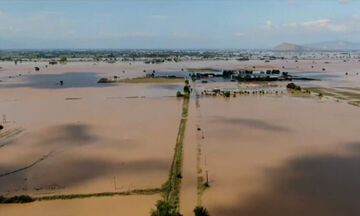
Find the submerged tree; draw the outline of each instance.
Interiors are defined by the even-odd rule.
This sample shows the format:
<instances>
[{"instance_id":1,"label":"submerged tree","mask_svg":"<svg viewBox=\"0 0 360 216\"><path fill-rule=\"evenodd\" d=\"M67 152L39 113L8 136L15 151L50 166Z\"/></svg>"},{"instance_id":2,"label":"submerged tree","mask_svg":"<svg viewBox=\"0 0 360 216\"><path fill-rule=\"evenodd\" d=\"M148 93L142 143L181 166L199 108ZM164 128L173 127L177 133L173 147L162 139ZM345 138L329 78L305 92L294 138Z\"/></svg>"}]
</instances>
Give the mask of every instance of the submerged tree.
<instances>
[{"instance_id":1,"label":"submerged tree","mask_svg":"<svg viewBox=\"0 0 360 216\"><path fill-rule=\"evenodd\" d=\"M65 62L67 61L67 57L63 56L62 58L61 56L60 62L64 63Z\"/></svg>"},{"instance_id":2,"label":"submerged tree","mask_svg":"<svg viewBox=\"0 0 360 216\"><path fill-rule=\"evenodd\" d=\"M196 206L194 210L195 216L209 216L208 210L205 208L201 206Z\"/></svg>"},{"instance_id":3,"label":"submerged tree","mask_svg":"<svg viewBox=\"0 0 360 216\"><path fill-rule=\"evenodd\" d=\"M170 202L162 200L158 200L156 205L156 209L151 211L151 216L181 216L177 210L176 206L172 205Z\"/></svg>"},{"instance_id":4,"label":"submerged tree","mask_svg":"<svg viewBox=\"0 0 360 216\"><path fill-rule=\"evenodd\" d=\"M190 89L189 85L185 85L184 88L184 92L185 94L189 94L190 93Z\"/></svg>"},{"instance_id":5,"label":"submerged tree","mask_svg":"<svg viewBox=\"0 0 360 216\"><path fill-rule=\"evenodd\" d=\"M301 91L301 87L293 83L289 83L286 87L289 89L291 89Z\"/></svg>"},{"instance_id":6,"label":"submerged tree","mask_svg":"<svg viewBox=\"0 0 360 216\"><path fill-rule=\"evenodd\" d=\"M230 91L226 91L225 93L224 91L224 96L226 97L230 97Z\"/></svg>"},{"instance_id":7,"label":"submerged tree","mask_svg":"<svg viewBox=\"0 0 360 216\"><path fill-rule=\"evenodd\" d=\"M183 97L184 96L179 90L178 92L177 90L176 97Z\"/></svg>"}]
</instances>

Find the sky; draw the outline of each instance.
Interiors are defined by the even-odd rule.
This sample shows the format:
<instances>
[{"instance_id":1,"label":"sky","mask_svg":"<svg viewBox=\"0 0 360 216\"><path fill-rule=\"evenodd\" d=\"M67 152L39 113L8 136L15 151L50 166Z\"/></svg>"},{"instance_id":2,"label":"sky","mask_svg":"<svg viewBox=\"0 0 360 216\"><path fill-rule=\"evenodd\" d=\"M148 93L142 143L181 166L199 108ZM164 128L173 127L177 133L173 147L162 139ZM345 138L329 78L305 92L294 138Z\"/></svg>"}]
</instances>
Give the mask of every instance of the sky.
<instances>
[{"instance_id":1,"label":"sky","mask_svg":"<svg viewBox=\"0 0 360 216\"><path fill-rule=\"evenodd\" d=\"M0 49L17 49L76 48L149 49L251 49L271 48L282 42L301 44L338 40L344 40L354 42L360 42L360 0L101 0L0 0Z\"/></svg>"}]
</instances>

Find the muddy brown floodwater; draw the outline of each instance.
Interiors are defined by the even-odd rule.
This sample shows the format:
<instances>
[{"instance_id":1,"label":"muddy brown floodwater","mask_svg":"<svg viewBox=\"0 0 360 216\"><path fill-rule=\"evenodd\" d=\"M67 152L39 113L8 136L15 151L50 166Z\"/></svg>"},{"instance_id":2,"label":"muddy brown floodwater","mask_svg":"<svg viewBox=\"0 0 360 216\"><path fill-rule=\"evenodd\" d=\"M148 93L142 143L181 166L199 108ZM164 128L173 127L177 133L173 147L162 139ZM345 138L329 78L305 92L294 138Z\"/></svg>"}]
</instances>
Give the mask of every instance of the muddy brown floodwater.
<instances>
[{"instance_id":1,"label":"muddy brown floodwater","mask_svg":"<svg viewBox=\"0 0 360 216\"><path fill-rule=\"evenodd\" d=\"M188 68L236 69L257 67L262 70L277 68L303 76L317 76L320 80L296 83L302 86L329 88L354 93L358 92L360 76L356 75L360 64L356 62L330 61L292 61L276 60L266 64L262 61L250 61L242 62L232 60L228 61L189 61L151 65L140 62L120 62L113 64L85 62L45 67L46 62L15 64L7 62L1 62L0 79L0 116L6 121L5 128L0 134L0 195L9 196L27 194L35 197L47 195L128 191L134 189L158 188L167 180L174 151L183 101L174 97L177 91L183 88L183 83L163 83L141 84L119 83L106 85L97 83L98 78L117 76L121 79L145 76L144 71L175 72ZM191 97L184 146L183 176L180 191L180 210L185 216L192 215L194 207L200 204L208 208L211 215L225 216L229 215L268 216L302 215L317 216L357 215L360 211L358 206L360 190L359 184L360 156L360 109L341 100L337 102L326 97L293 97L287 93L276 96L239 96L235 98L211 97ZM0 205L0 216L39 215L149 215L157 200L161 199L160 194L104 197L68 200L38 201L27 204ZM199 89L219 87L240 87L236 82L197 83ZM204 176L208 173L210 187L199 194L199 176ZM34 72L34 66L40 67L40 71ZM243 88L255 84L241 84ZM64 81L63 86L59 85L60 80Z\"/></svg>"},{"instance_id":2,"label":"muddy brown floodwater","mask_svg":"<svg viewBox=\"0 0 360 216\"><path fill-rule=\"evenodd\" d=\"M360 167L360 138L359 134L360 126L358 119L360 115L360 109L346 104L327 102L322 102L312 99L295 98L286 96L278 97L245 96L229 99L208 97L200 99L200 114L191 117L201 119L201 128L205 134L202 148L202 168L209 172L210 188L206 190L202 198L204 206L208 208L212 215L278 215L353 215L360 211L358 204L358 196L360 192L358 171ZM196 131L196 120L188 127ZM197 143L195 137L188 142ZM196 113L193 106L190 113Z\"/></svg>"},{"instance_id":3,"label":"muddy brown floodwater","mask_svg":"<svg viewBox=\"0 0 360 216\"><path fill-rule=\"evenodd\" d=\"M0 211L1 215L18 216L22 216L25 214L29 216L49 215L56 216L72 216L85 215L89 216L108 215L134 215L145 216L150 214L150 211L160 197L159 195L145 196L138 195L134 196L114 197L89 198L85 199L64 200L44 201L25 204L20 204L0 205ZM142 206L140 208L135 206Z\"/></svg>"}]
</instances>

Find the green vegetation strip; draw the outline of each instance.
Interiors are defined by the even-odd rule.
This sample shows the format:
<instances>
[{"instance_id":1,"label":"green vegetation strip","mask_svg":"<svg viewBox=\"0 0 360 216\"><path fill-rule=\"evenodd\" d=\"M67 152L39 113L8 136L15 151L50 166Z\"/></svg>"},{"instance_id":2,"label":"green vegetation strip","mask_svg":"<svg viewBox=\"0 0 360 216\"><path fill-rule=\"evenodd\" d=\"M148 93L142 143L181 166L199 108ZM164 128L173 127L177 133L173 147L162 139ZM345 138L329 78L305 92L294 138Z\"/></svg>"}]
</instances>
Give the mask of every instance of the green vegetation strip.
<instances>
[{"instance_id":1,"label":"green vegetation strip","mask_svg":"<svg viewBox=\"0 0 360 216\"><path fill-rule=\"evenodd\" d=\"M156 209L152 211L151 215L154 216L164 216L162 215L171 216L180 216L179 209L179 199L180 185L182 177L182 172L183 150L183 143L185 134L187 118L188 114L189 96L187 93L183 98L182 116L179 127L178 135L176 141L175 150L169 174L169 177L167 181L163 186L163 194L164 200L159 200L156 205Z\"/></svg>"},{"instance_id":2,"label":"green vegetation strip","mask_svg":"<svg viewBox=\"0 0 360 216\"><path fill-rule=\"evenodd\" d=\"M188 111L189 101L189 97L184 97L183 105L182 116L180 123L178 134L176 142L175 151L169 175L169 180L165 183L164 187L165 199L171 203L172 203L178 206L179 198L179 192L180 184L182 176L181 173L182 169L183 149L183 142L185 133Z\"/></svg>"},{"instance_id":3,"label":"green vegetation strip","mask_svg":"<svg viewBox=\"0 0 360 216\"><path fill-rule=\"evenodd\" d=\"M138 195L151 195L159 193L163 192L162 191L162 189L158 188L151 188L149 189L136 189L128 191L118 192L104 192L98 193L80 194L76 194L60 195L56 195L39 197L35 197L34 199L39 201L50 200L62 200L73 199L82 198L97 197L116 196Z\"/></svg>"},{"instance_id":4,"label":"green vegetation strip","mask_svg":"<svg viewBox=\"0 0 360 216\"><path fill-rule=\"evenodd\" d=\"M26 203L36 201L62 200L76 199L83 198L97 197L116 196L141 195L150 195L157 194L162 192L162 188L151 188L149 189L135 189L130 191L118 192L103 192L99 193L79 194L55 195L36 197L31 197L27 195L23 195L11 197L6 197L0 196L0 203Z\"/></svg>"},{"instance_id":5,"label":"green vegetation strip","mask_svg":"<svg viewBox=\"0 0 360 216\"><path fill-rule=\"evenodd\" d=\"M340 99L345 99L343 98L342 98L328 90L329 89L323 88L318 87L320 88L310 87L309 88L305 88L305 89L318 94L321 95L330 97L334 97Z\"/></svg>"},{"instance_id":6,"label":"green vegetation strip","mask_svg":"<svg viewBox=\"0 0 360 216\"><path fill-rule=\"evenodd\" d=\"M319 95L319 96L323 96L332 97L339 100L346 101L347 101L347 103L351 105L360 107L360 103L359 98L360 100L360 95L359 93L344 91L340 91L335 89L327 88L322 88L318 87L318 88L313 87L311 88L306 88L306 90L313 92ZM355 89L349 88L345 88L345 87L342 89L348 89L353 90Z\"/></svg>"}]
</instances>

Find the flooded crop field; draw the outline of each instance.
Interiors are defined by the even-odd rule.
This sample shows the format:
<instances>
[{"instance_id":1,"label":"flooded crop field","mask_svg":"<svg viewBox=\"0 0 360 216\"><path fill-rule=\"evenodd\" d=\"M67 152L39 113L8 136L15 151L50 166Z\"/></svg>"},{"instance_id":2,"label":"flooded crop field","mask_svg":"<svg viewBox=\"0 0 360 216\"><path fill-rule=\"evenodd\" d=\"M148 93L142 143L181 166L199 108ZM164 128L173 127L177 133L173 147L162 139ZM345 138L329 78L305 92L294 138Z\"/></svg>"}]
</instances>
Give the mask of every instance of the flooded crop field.
<instances>
[{"instance_id":1,"label":"flooded crop field","mask_svg":"<svg viewBox=\"0 0 360 216\"><path fill-rule=\"evenodd\" d=\"M56 215L94 215L100 211L108 215L149 215L158 200L171 200L183 215L192 215L196 205L206 206L211 215L352 215L360 210L357 206L357 200L360 137L358 133L360 112L357 101L360 101L358 67L360 63L335 61L328 63L305 61L293 62L282 60L271 61L265 68L263 61L220 61L194 61L148 65L140 62L101 63L73 62L52 66L40 62L15 65L9 62L2 63L0 73L0 112L2 119L0 135L0 196L7 198L23 195L31 197L33 202L21 204L0 204L0 215L47 215L52 211ZM239 82L217 77L191 79L190 73L211 73L215 71L255 68L261 69L276 68L295 76L310 78L306 80L293 80L295 86L300 85L302 90L290 90L286 87L291 81L275 81ZM97 83L102 78L116 79L114 83ZM161 77L147 77L153 71ZM170 75L187 79L171 80Z\"/></svg>"}]
</instances>

